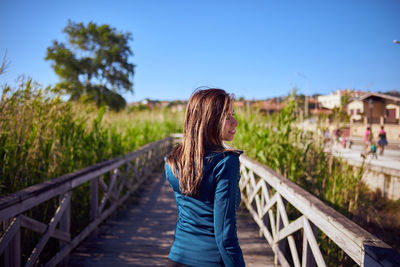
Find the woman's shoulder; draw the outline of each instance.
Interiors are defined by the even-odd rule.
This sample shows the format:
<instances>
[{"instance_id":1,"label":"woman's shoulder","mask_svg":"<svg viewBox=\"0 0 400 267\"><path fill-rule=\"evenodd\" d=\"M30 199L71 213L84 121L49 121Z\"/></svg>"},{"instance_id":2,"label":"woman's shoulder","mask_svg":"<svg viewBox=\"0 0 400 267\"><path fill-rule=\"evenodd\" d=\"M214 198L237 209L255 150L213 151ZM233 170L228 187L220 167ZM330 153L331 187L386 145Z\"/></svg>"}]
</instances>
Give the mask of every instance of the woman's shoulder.
<instances>
[{"instance_id":1,"label":"woman's shoulder","mask_svg":"<svg viewBox=\"0 0 400 267\"><path fill-rule=\"evenodd\" d=\"M229 149L229 150L220 151L214 152L213 151L207 152L205 154L205 159L211 160L214 161L226 160L230 158L239 158L239 156L244 152L240 150Z\"/></svg>"},{"instance_id":2,"label":"woman's shoulder","mask_svg":"<svg viewBox=\"0 0 400 267\"><path fill-rule=\"evenodd\" d=\"M165 171L165 176L167 180L171 186L172 188L175 192L179 192L179 181L178 179L173 172L173 171L170 165L169 165L166 161L164 165Z\"/></svg>"},{"instance_id":3,"label":"woman's shoulder","mask_svg":"<svg viewBox=\"0 0 400 267\"><path fill-rule=\"evenodd\" d=\"M227 151L216 152L206 155L205 160L205 164L206 164L211 167L212 165L214 169L218 169L226 167L239 166L240 164L239 158L240 156L243 152L239 150L225 150Z\"/></svg>"}]
</instances>

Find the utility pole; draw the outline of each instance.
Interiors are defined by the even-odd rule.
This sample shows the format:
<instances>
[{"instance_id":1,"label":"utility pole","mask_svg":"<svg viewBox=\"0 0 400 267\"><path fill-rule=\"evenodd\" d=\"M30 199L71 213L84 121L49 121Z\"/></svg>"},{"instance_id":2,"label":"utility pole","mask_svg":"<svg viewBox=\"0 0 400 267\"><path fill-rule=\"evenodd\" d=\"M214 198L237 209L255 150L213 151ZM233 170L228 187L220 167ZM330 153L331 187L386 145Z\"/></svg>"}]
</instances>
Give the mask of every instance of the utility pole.
<instances>
[{"instance_id":1,"label":"utility pole","mask_svg":"<svg viewBox=\"0 0 400 267\"><path fill-rule=\"evenodd\" d=\"M308 86L309 86L307 77L303 74L299 72L297 72L297 75L304 78L306 80L306 84L305 99L304 107L305 113L305 118L307 118L308 114Z\"/></svg>"}]
</instances>

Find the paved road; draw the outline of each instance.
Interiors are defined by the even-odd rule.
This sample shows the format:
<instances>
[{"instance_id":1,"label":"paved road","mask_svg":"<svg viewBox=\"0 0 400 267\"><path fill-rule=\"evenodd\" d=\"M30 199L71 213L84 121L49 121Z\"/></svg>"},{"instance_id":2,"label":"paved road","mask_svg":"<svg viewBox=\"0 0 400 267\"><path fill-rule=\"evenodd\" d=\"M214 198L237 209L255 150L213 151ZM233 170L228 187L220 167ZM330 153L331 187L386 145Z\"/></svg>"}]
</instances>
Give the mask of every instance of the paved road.
<instances>
[{"instance_id":1,"label":"paved road","mask_svg":"<svg viewBox=\"0 0 400 267\"><path fill-rule=\"evenodd\" d=\"M396 150L400 150L400 141L397 141L389 140L388 145L385 147L388 149ZM348 139L354 141L352 142L356 145L363 145L363 138L357 137L349 137Z\"/></svg>"},{"instance_id":2,"label":"paved road","mask_svg":"<svg viewBox=\"0 0 400 267\"><path fill-rule=\"evenodd\" d=\"M383 156L377 153L378 159L372 159L370 154L366 158L366 162L373 165L385 167L400 170L400 149L385 149ZM333 151L334 155L342 157L344 159L350 159L362 162L363 158L362 159L361 155L364 151L364 147L361 145L352 145L351 149L347 148L345 149L340 146L334 146Z\"/></svg>"}]
</instances>

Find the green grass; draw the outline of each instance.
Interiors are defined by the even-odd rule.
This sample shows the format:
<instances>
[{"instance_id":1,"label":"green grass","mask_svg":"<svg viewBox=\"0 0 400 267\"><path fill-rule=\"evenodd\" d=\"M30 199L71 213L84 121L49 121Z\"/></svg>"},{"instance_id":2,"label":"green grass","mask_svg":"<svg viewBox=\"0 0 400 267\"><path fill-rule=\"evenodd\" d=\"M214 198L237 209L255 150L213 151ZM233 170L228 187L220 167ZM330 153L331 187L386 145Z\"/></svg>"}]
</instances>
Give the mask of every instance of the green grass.
<instances>
[{"instance_id":1,"label":"green grass","mask_svg":"<svg viewBox=\"0 0 400 267\"><path fill-rule=\"evenodd\" d=\"M115 113L76 102L65 102L49 88L42 88L28 80L15 89L6 88L3 92L0 104L0 158L2 163L0 167L0 195L5 195L22 189L28 186L45 181L132 151L146 144L160 139L172 133L182 131L183 115L166 110L152 111L125 112Z\"/></svg>"}]
</instances>

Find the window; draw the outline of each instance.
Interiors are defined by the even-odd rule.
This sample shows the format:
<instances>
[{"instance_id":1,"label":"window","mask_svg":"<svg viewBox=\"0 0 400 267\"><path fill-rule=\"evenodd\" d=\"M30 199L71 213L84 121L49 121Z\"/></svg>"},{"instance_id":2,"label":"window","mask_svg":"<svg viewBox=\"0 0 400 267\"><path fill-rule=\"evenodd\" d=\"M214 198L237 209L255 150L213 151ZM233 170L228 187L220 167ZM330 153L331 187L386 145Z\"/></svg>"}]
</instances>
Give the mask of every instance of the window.
<instances>
[{"instance_id":1,"label":"window","mask_svg":"<svg viewBox=\"0 0 400 267\"><path fill-rule=\"evenodd\" d=\"M386 115L388 119L395 119L396 117L396 110L394 109L386 109Z\"/></svg>"}]
</instances>

